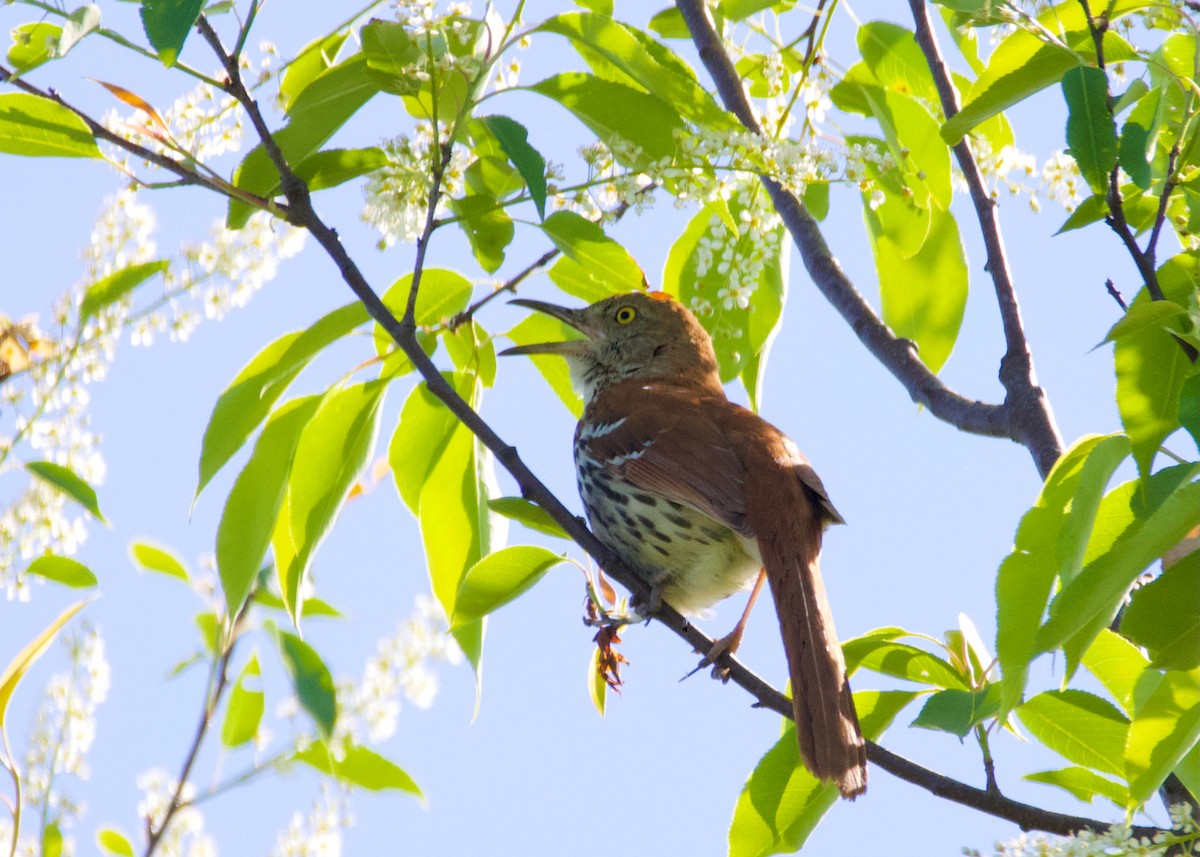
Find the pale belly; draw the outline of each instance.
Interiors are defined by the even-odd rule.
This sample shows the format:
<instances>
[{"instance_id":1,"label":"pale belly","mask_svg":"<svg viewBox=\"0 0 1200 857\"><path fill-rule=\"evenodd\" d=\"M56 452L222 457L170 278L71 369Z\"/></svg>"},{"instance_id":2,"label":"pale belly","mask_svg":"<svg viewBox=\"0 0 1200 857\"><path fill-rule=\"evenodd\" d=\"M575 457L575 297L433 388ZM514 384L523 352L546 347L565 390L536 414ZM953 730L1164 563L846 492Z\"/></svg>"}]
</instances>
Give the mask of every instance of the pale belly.
<instances>
[{"instance_id":1,"label":"pale belly","mask_svg":"<svg viewBox=\"0 0 1200 857\"><path fill-rule=\"evenodd\" d=\"M750 585L762 565L756 543L693 508L631 489L622 483L607 479L597 473L579 473L579 485L591 526L597 537L615 552L645 580L657 589L663 600L682 613L697 613Z\"/></svg>"}]
</instances>

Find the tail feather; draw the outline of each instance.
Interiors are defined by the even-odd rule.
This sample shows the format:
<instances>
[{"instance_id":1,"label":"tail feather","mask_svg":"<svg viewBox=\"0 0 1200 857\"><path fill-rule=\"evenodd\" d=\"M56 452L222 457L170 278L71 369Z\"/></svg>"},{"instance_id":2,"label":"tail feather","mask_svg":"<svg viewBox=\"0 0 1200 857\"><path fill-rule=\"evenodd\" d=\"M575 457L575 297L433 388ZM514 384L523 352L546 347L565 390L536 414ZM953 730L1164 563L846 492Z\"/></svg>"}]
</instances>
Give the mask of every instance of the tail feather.
<instances>
[{"instance_id":1,"label":"tail feather","mask_svg":"<svg viewBox=\"0 0 1200 857\"><path fill-rule=\"evenodd\" d=\"M866 790L866 747L859 724L818 563L822 528L811 500L802 496L797 504L787 506L787 520L774 527L756 526L760 549L777 610L789 666L796 731L804 764L819 779L836 783L843 797L852 799ZM773 514L782 519L781 509Z\"/></svg>"}]
</instances>

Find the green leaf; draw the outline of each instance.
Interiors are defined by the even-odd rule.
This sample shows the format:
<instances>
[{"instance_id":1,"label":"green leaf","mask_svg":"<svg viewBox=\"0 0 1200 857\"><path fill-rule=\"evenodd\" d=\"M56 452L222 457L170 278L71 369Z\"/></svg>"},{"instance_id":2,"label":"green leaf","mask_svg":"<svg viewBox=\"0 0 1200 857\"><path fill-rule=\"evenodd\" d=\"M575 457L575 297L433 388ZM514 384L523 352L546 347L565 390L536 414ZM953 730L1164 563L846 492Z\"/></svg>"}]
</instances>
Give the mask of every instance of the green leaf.
<instances>
[{"instance_id":1,"label":"green leaf","mask_svg":"<svg viewBox=\"0 0 1200 857\"><path fill-rule=\"evenodd\" d=\"M147 38L158 54L159 58L165 66L170 67L174 65L188 35L204 7L205 0L142 0L141 9L141 17Z\"/></svg>"},{"instance_id":2,"label":"green leaf","mask_svg":"<svg viewBox=\"0 0 1200 857\"><path fill-rule=\"evenodd\" d=\"M311 192L334 187L380 168L388 162L387 156L382 149L375 147L356 149L333 149L316 152L303 160L294 167L295 174L305 182Z\"/></svg>"},{"instance_id":3,"label":"green leaf","mask_svg":"<svg viewBox=\"0 0 1200 857\"><path fill-rule=\"evenodd\" d=\"M420 92L421 86L409 69L422 58L423 52L400 22L373 19L360 30L360 37L368 66L385 91L401 95Z\"/></svg>"},{"instance_id":4,"label":"green leaf","mask_svg":"<svg viewBox=\"0 0 1200 857\"><path fill-rule=\"evenodd\" d=\"M79 601L68 607L13 658L0 674L0 729L4 729L7 707L16 688L35 663L47 650L66 623L89 602Z\"/></svg>"},{"instance_id":5,"label":"green leaf","mask_svg":"<svg viewBox=\"0 0 1200 857\"><path fill-rule=\"evenodd\" d=\"M1139 649L1122 636L1108 629L1104 629L1084 654L1081 662L1116 700L1127 715L1131 717L1136 708L1135 693L1149 666L1149 661Z\"/></svg>"},{"instance_id":6,"label":"green leaf","mask_svg":"<svg viewBox=\"0 0 1200 857\"><path fill-rule=\"evenodd\" d=\"M41 838L41 857L62 857L63 849L63 836L61 831L57 822L52 822L45 825L42 831Z\"/></svg>"},{"instance_id":7,"label":"green leaf","mask_svg":"<svg viewBox=\"0 0 1200 857\"><path fill-rule=\"evenodd\" d=\"M388 381L382 380L353 385L325 397L300 434L272 539L281 594L294 623L298 624L302 605L301 586L319 546L329 532L357 477L367 462L378 433L381 405Z\"/></svg>"},{"instance_id":8,"label":"green leaf","mask_svg":"<svg viewBox=\"0 0 1200 857\"><path fill-rule=\"evenodd\" d=\"M492 514L486 505L491 493L492 467L489 454L465 426L451 417L450 429L439 437L437 429L416 442L419 450L433 454L420 463L417 470L406 472L404 479L419 483L418 516L433 592L447 616L454 616L459 583L469 569L492 550L503 537L502 532L492 533L495 523L502 520ZM452 632L476 671L477 688L484 622L480 620L456 628ZM475 373L460 371L453 376L454 387L467 402L478 409L482 390ZM414 451L397 444L398 431L389 450L389 459L394 466ZM423 471L423 479L412 479Z\"/></svg>"},{"instance_id":9,"label":"green leaf","mask_svg":"<svg viewBox=\"0 0 1200 857\"><path fill-rule=\"evenodd\" d=\"M600 226L574 212L560 211L554 213L543 222L542 229L555 245L563 254L589 271L593 278L602 283L614 293L646 289L646 279L642 270L622 245L606 235Z\"/></svg>"},{"instance_id":10,"label":"green leaf","mask_svg":"<svg viewBox=\"0 0 1200 857\"><path fill-rule=\"evenodd\" d=\"M600 646L592 646L588 667L588 686L589 698L601 717L604 716L606 705L608 686L606 679L600 668Z\"/></svg>"},{"instance_id":11,"label":"green leaf","mask_svg":"<svg viewBox=\"0 0 1200 857\"><path fill-rule=\"evenodd\" d=\"M1078 767L1070 767L1064 769L1045 771L1025 775L1023 779L1057 787L1066 791L1082 802L1091 803L1096 795L1107 798L1119 807L1125 808L1129 801L1129 790L1125 785L1104 777L1089 769Z\"/></svg>"},{"instance_id":12,"label":"green leaf","mask_svg":"<svg viewBox=\"0 0 1200 857\"><path fill-rule=\"evenodd\" d=\"M105 524L106 522L99 509L95 489L68 467L47 461L25 462L25 468L36 477L78 503L98 520Z\"/></svg>"},{"instance_id":13,"label":"green leaf","mask_svg":"<svg viewBox=\"0 0 1200 857\"><path fill-rule=\"evenodd\" d=\"M327 667L316 650L297 636L272 626L268 626L278 646L285 667L291 679L300 704L312 717L322 737L327 739L332 735L338 715L334 682Z\"/></svg>"},{"instance_id":14,"label":"green leaf","mask_svg":"<svg viewBox=\"0 0 1200 857\"><path fill-rule=\"evenodd\" d=\"M96 832L96 844L103 852L120 857L134 857L133 845L127 836L115 828L105 827Z\"/></svg>"},{"instance_id":15,"label":"green leaf","mask_svg":"<svg viewBox=\"0 0 1200 857\"><path fill-rule=\"evenodd\" d=\"M719 0L717 8L723 16L732 21L737 21L771 8L776 7L783 9L789 8L794 4L794 0Z\"/></svg>"},{"instance_id":16,"label":"green leaf","mask_svg":"<svg viewBox=\"0 0 1200 857\"><path fill-rule=\"evenodd\" d=\"M843 652L847 661L856 664L856 666L909 681L945 688L967 689L967 685L961 675L945 660L916 647L868 634L868 635L843 642Z\"/></svg>"},{"instance_id":17,"label":"green leaf","mask_svg":"<svg viewBox=\"0 0 1200 857\"><path fill-rule=\"evenodd\" d=\"M505 517L518 522L532 530L558 538L567 539L571 538L541 506L519 497L503 497L488 501L488 508Z\"/></svg>"},{"instance_id":18,"label":"green leaf","mask_svg":"<svg viewBox=\"0 0 1200 857\"><path fill-rule=\"evenodd\" d=\"M256 580L271 542L285 494L297 446L301 435L323 401L323 396L315 395L286 402L271 415L246 464L237 477L225 503L216 535L216 561L229 617L238 615Z\"/></svg>"},{"instance_id":19,"label":"green leaf","mask_svg":"<svg viewBox=\"0 0 1200 857\"><path fill-rule=\"evenodd\" d=\"M469 280L456 271L438 268L425 269L421 277L415 310L415 320L418 326L431 327L443 325L468 305L473 288ZM403 317L411 290L412 274L408 273L396 281L382 296L383 302L398 319ZM394 339L377 323L373 327L376 353L382 356L395 348Z\"/></svg>"},{"instance_id":20,"label":"green leaf","mask_svg":"<svg viewBox=\"0 0 1200 857\"><path fill-rule=\"evenodd\" d=\"M1179 420L1180 424L1192 437L1199 450L1200 448L1200 373L1187 379L1180 390Z\"/></svg>"},{"instance_id":21,"label":"green leaf","mask_svg":"<svg viewBox=\"0 0 1200 857\"><path fill-rule=\"evenodd\" d=\"M940 691L930 696L911 726L947 732L963 738L978 724L998 714L1000 709L1000 688L997 683L978 690L949 689Z\"/></svg>"},{"instance_id":22,"label":"green leaf","mask_svg":"<svg viewBox=\"0 0 1200 857\"><path fill-rule=\"evenodd\" d=\"M53 101L21 92L0 94L0 152L26 156L82 157L98 158L102 155L88 126L71 110Z\"/></svg>"},{"instance_id":23,"label":"green leaf","mask_svg":"<svg viewBox=\"0 0 1200 857\"><path fill-rule=\"evenodd\" d=\"M249 436L268 415L273 405L299 373L322 349L366 322L370 318L362 303L355 301L324 316L308 328L283 335L257 353L219 397L205 431L199 465L199 480L195 494L197 498L213 477L245 443Z\"/></svg>"},{"instance_id":24,"label":"green leaf","mask_svg":"<svg viewBox=\"0 0 1200 857\"><path fill-rule=\"evenodd\" d=\"M344 615L330 604L318 598L306 598L302 612L302 618L328 618L345 619ZM255 603L267 608L281 611L286 613L286 607L281 598L264 588L257 588L253 591L251 600ZM263 574L265 574L270 570L264 569Z\"/></svg>"},{"instance_id":25,"label":"green leaf","mask_svg":"<svg viewBox=\"0 0 1200 857\"><path fill-rule=\"evenodd\" d=\"M1068 657L1068 674L1100 629L1108 625L1138 576L1153 562L1181 540L1191 529L1200 523L1200 482L1190 481L1194 468L1181 466L1160 471L1143 484L1143 490L1133 495L1128 502L1134 517L1107 549L1090 561L1076 577L1062 589L1050 605L1048 618L1034 639L1038 651L1049 651L1071 641ZM1123 491L1118 497L1125 502Z\"/></svg>"},{"instance_id":26,"label":"green leaf","mask_svg":"<svg viewBox=\"0 0 1200 857\"><path fill-rule=\"evenodd\" d=\"M146 542L133 542L130 548L131 557L136 564L149 571L153 571L188 582L190 580L187 570L181 561L165 549Z\"/></svg>"},{"instance_id":27,"label":"green leaf","mask_svg":"<svg viewBox=\"0 0 1200 857\"><path fill-rule=\"evenodd\" d=\"M1065 47L1046 42L1024 27L1018 27L999 44L992 53L985 68L967 94L961 111L943 125L942 134L947 143L953 144L981 122L1060 80L1066 71L1079 65L1079 55L1090 60L1095 58L1094 44L1081 7L1067 3L1060 3L1039 15L1039 20L1048 30L1061 38ZM1110 23L1148 5L1150 0L1119 0L1106 9L1106 17ZM1129 56L1129 46L1110 28L1103 37L1106 60L1117 61L1117 56Z\"/></svg>"},{"instance_id":28,"label":"green leaf","mask_svg":"<svg viewBox=\"0 0 1200 857\"><path fill-rule=\"evenodd\" d=\"M222 650L223 627L220 619L215 612L202 612L193 617L203 643L205 651L210 658L217 658Z\"/></svg>"},{"instance_id":29,"label":"green leaf","mask_svg":"<svg viewBox=\"0 0 1200 857\"><path fill-rule=\"evenodd\" d=\"M1080 690L1069 689L1060 691L1046 691L1027 701L1016 709L1021 721L1037 740L1073 763L1120 777L1125 777L1124 750L1130 723L1112 704L1097 696Z\"/></svg>"},{"instance_id":30,"label":"green leaf","mask_svg":"<svg viewBox=\"0 0 1200 857\"><path fill-rule=\"evenodd\" d=\"M579 335L562 322L540 313L532 313L507 333L507 337L517 346L555 341L564 341ZM581 397L573 388L565 360L559 355L532 355L530 359L568 410L577 418L583 413L583 403Z\"/></svg>"},{"instance_id":31,"label":"green leaf","mask_svg":"<svg viewBox=\"0 0 1200 857\"><path fill-rule=\"evenodd\" d=\"M7 59L17 72L24 73L50 60L58 57L58 47L63 29L58 25L46 22L31 22L11 29L13 42L7 53Z\"/></svg>"},{"instance_id":32,"label":"green leaf","mask_svg":"<svg viewBox=\"0 0 1200 857\"><path fill-rule=\"evenodd\" d=\"M452 213L459 219L458 224L466 235L474 255L482 268L489 273L494 273L503 264L506 249L513 239L515 232L512 220L507 212L493 196L469 195L461 198L451 198L448 203Z\"/></svg>"},{"instance_id":33,"label":"green leaf","mask_svg":"<svg viewBox=\"0 0 1200 857\"><path fill-rule=\"evenodd\" d=\"M575 0L576 5L589 10L589 11L606 15L611 15L613 11L613 0Z\"/></svg>"},{"instance_id":34,"label":"green leaf","mask_svg":"<svg viewBox=\"0 0 1200 857\"><path fill-rule=\"evenodd\" d=\"M318 742L296 753L294 758L325 774L332 776L345 783L373 791L396 790L407 792L423 799L421 790L408 774L393 762L365 747L354 745L348 746L335 755L324 742Z\"/></svg>"},{"instance_id":35,"label":"green leaf","mask_svg":"<svg viewBox=\"0 0 1200 857\"><path fill-rule=\"evenodd\" d=\"M299 93L316 77L327 69L336 64L339 52L350 35L349 30L333 33L315 40L302 48L288 65L279 87L282 106L286 111Z\"/></svg>"},{"instance_id":36,"label":"green leaf","mask_svg":"<svg viewBox=\"0 0 1200 857\"><path fill-rule=\"evenodd\" d=\"M1141 475L1145 477L1161 442L1179 426L1178 414L1181 393L1185 380L1191 375L1192 365L1167 327L1177 310L1185 306L1198 278L1197 258L1192 254L1183 252L1159 268L1159 282L1167 301L1152 301L1144 289L1135 298L1125 316L1109 335L1115 339L1114 360L1117 376L1117 402L1123 425L1133 444L1133 450Z\"/></svg>"},{"instance_id":37,"label":"green leaf","mask_svg":"<svg viewBox=\"0 0 1200 857\"><path fill-rule=\"evenodd\" d=\"M968 290L968 273L965 254L954 215L934 209L927 239L916 254L907 259L887 234L872 234L876 268L879 276L883 319L897 336L915 341L922 362L935 374L942 368L954 347L962 321Z\"/></svg>"},{"instance_id":38,"label":"green leaf","mask_svg":"<svg viewBox=\"0 0 1200 857\"><path fill-rule=\"evenodd\" d=\"M1130 453L1129 439L1118 435L1089 435L1079 439L1057 461L1040 492L1036 503L1022 518L1016 534L1013 552L1002 562L997 575L996 591L997 615L997 653L1001 667L1003 712L1011 711L1021 700L1030 663L1037 653L1033 640L1045 612L1056 576L1075 578L1081 566L1103 492L1114 470Z\"/></svg>"},{"instance_id":39,"label":"green leaf","mask_svg":"<svg viewBox=\"0 0 1200 857\"><path fill-rule=\"evenodd\" d=\"M672 6L662 10L652 16L647 25L648 29L659 34L662 38L690 39L690 33L682 16L678 9Z\"/></svg>"},{"instance_id":40,"label":"green leaf","mask_svg":"<svg viewBox=\"0 0 1200 857\"><path fill-rule=\"evenodd\" d=\"M494 340L477 321L473 320L470 324L464 324L455 329L444 334L442 340L457 369L468 370L478 375L481 383L486 387L492 386L495 381L497 366Z\"/></svg>"},{"instance_id":41,"label":"green leaf","mask_svg":"<svg viewBox=\"0 0 1200 857\"><path fill-rule=\"evenodd\" d=\"M388 457L391 472L399 494L414 516L418 514L421 493L430 474L459 422L437 397L422 383L413 389L403 406L398 424L389 444Z\"/></svg>"},{"instance_id":42,"label":"green leaf","mask_svg":"<svg viewBox=\"0 0 1200 857\"><path fill-rule=\"evenodd\" d=\"M451 628L455 629L482 618L515 599L531 588L553 567L564 561L563 556L537 546L523 545L503 548L484 557L472 566L460 580L455 600Z\"/></svg>"},{"instance_id":43,"label":"green leaf","mask_svg":"<svg viewBox=\"0 0 1200 857\"><path fill-rule=\"evenodd\" d=\"M825 813L837 801L837 789L831 784L823 784L810 774L801 764L794 725L788 721L779 740L763 756L749 777L738 798L729 832L729 857L761 857L799 850ZM854 697L863 733L869 740L877 740L904 707L916 697L917 693L894 691L858 691Z\"/></svg>"},{"instance_id":44,"label":"green leaf","mask_svg":"<svg viewBox=\"0 0 1200 857\"><path fill-rule=\"evenodd\" d=\"M567 13L545 20L535 31L556 33L569 39L595 72L602 78L620 84L630 85L656 96L684 118L703 126L730 126L730 118L709 93L697 80L693 71L674 52L632 27L605 15L581 13Z\"/></svg>"},{"instance_id":45,"label":"green leaf","mask_svg":"<svg viewBox=\"0 0 1200 857\"><path fill-rule=\"evenodd\" d=\"M367 62L363 54L357 54L321 73L296 95L288 110L289 123L273 135L283 156L289 164L299 164L323 146L344 123L379 91L378 83L368 72ZM271 198L280 191L279 172L261 144L250 151L234 172L234 183L238 188L264 198ZM234 229L243 227L255 209L245 203L231 199L227 217L227 227Z\"/></svg>"},{"instance_id":46,"label":"green leaf","mask_svg":"<svg viewBox=\"0 0 1200 857\"><path fill-rule=\"evenodd\" d=\"M85 292L79 306L79 323L82 324L94 316L102 309L123 298L139 285L156 274L168 271L169 263L166 259L125 267L89 286Z\"/></svg>"},{"instance_id":47,"label":"green leaf","mask_svg":"<svg viewBox=\"0 0 1200 857\"><path fill-rule=\"evenodd\" d=\"M525 127L508 117L500 115L481 117L482 121L496 138L511 163L520 172L541 219L545 219L546 184L545 173L546 165L543 156L527 142L528 133Z\"/></svg>"},{"instance_id":48,"label":"green leaf","mask_svg":"<svg viewBox=\"0 0 1200 857\"><path fill-rule=\"evenodd\" d=\"M675 133L684 129L682 117L675 108L653 95L582 72L563 72L534 84L529 89L558 102L572 113L613 150L617 160L625 166L634 166L675 156L677 147ZM628 150L628 143L635 148Z\"/></svg>"},{"instance_id":49,"label":"green leaf","mask_svg":"<svg viewBox=\"0 0 1200 857\"><path fill-rule=\"evenodd\" d=\"M1130 121L1122 129L1119 147L1119 158L1121 167L1137 186L1146 191L1150 190L1151 182L1151 166L1147 158L1147 147L1149 143L1149 131L1138 123Z\"/></svg>"},{"instance_id":50,"label":"green leaf","mask_svg":"<svg viewBox=\"0 0 1200 857\"><path fill-rule=\"evenodd\" d=\"M1167 567L1157 579L1135 591L1121 619L1120 633L1149 652L1154 667L1175 670L1190 670L1200 665L1200 550Z\"/></svg>"},{"instance_id":51,"label":"green leaf","mask_svg":"<svg viewBox=\"0 0 1200 857\"><path fill-rule=\"evenodd\" d=\"M884 21L871 21L861 26L857 32L856 40L864 62L876 80L887 89L897 93L905 93L932 103L939 103L939 96L927 63L912 31L896 24Z\"/></svg>"},{"instance_id":52,"label":"green leaf","mask_svg":"<svg viewBox=\"0 0 1200 857\"><path fill-rule=\"evenodd\" d=\"M256 653L254 654L242 669L231 692L221 733L221 739L224 746L231 748L240 746L253 740L258 731L265 708L264 700L265 696L261 688L261 672Z\"/></svg>"},{"instance_id":53,"label":"green leaf","mask_svg":"<svg viewBox=\"0 0 1200 857\"><path fill-rule=\"evenodd\" d=\"M741 375L754 407L761 397L760 383L770 345L778 328L786 295L786 232L782 226L767 235L733 232L719 207L707 206L694 216L669 251L662 277L662 288L686 306L700 308L698 318L712 336L722 381L727 382ZM763 263L755 279L734 270L730 261L752 257ZM736 277L739 288L751 291L749 303L744 307L727 292ZM745 208L734 201L725 212L736 224Z\"/></svg>"},{"instance_id":54,"label":"green leaf","mask_svg":"<svg viewBox=\"0 0 1200 857\"><path fill-rule=\"evenodd\" d=\"M1108 108L1108 82L1106 73L1097 67L1077 66L1066 71L1062 78L1062 88L1069 110L1066 134L1070 152L1076 161L1083 176L1096 194L1103 195L1117 160L1117 138L1112 116Z\"/></svg>"},{"instance_id":55,"label":"green leaf","mask_svg":"<svg viewBox=\"0 0 1200 857\"><path fill-rule=\"evenodd\" d=\"M1130 783L1130 808L1139 806L1152 797L1165 778L1195 746L1200 736L1200 667L1186 672L1173 670L1167 671L1151 695L1138 709L1129 728L1125 759L1127 775Z\"/></svg>"},{"instance_id":56,"label":"green leaf","mask_svg":"<svg viewBox=\"0 0 1200 857\"><path fill-rule=\"evenodd\" d=\"M95 586L98 582L96 575L85 565L68 557L52 555L44 555L33 560L26 569L26 573L36 575L55 582L74 588L84 588Z\"/></svg>"},{"instance_id":57,"label":"green leaf","mask_svg":"<svg viewBox=\"0 0 1200 857\"><path fill-rule=\"evenodd\" d=\"M67 17L62 29L62 35L58 42L56 56L61 57L65 56L82 38L98 29L101 22L101 11L98 5L91 3L77 8Z\"/></svg>"}]
</instances>

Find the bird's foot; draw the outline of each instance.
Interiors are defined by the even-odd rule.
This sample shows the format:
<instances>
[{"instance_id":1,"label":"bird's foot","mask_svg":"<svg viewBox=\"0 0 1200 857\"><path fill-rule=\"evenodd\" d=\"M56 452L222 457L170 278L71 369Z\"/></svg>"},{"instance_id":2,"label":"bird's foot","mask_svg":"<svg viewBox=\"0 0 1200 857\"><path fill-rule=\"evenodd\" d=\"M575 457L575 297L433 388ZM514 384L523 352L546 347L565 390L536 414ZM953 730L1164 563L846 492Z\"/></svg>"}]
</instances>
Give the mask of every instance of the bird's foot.
<instances>
[{"instance_id":1,"label":"bird's foot","mask_svg":"<svg viewBox=\"0 0 1200 857\"><path fill-rule=\"evenodd\" d=\"M628 620L629 624L635 624L639 622L648 622L661 609L663 602L660 586L651 586L649 592L644 596L640 594L634 596L630 603L631 614Z\"/></svg>"},{"instance_id":2,"label":"bird's foot","mask_svg":"<svg viewBox=\"0 0 1200 857\"><path fill-rule=\"evenodd\" d=\"M732 656L740 646L743 630L741 623L729 634L715 641L696 667L684 676L681 681L690 677L708 666L712 666L711 677L725 683L729 681L731 672L726 656Z\"/></svg>"}]
</instances>

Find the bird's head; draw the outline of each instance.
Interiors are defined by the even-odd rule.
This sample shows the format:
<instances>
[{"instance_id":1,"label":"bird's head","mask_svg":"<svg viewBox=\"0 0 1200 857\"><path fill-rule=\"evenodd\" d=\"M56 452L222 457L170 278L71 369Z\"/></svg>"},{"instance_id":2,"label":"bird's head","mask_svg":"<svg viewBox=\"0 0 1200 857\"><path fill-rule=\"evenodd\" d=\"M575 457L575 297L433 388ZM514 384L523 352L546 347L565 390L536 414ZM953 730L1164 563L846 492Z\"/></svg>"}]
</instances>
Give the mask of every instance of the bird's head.
<instances>
[{"instance_id":1,"label":"bird's head","mask_svg":"<svg viewBox=\"0 0 1200 857\"><path fill-rule=\"evenodd\" d=\"M583 334L583 339L516 346L500 353L506 355L558 354L567 360L573 383L587 403L599 389L630 378L651 382L714 384L720 390L716 358L709 334L689 310L666 293L637 291L607 298L584 308L574 309L529 299L516 299L512 303L544 313L563 322Z\"/></svg>"}]
</instances>

